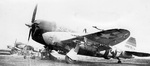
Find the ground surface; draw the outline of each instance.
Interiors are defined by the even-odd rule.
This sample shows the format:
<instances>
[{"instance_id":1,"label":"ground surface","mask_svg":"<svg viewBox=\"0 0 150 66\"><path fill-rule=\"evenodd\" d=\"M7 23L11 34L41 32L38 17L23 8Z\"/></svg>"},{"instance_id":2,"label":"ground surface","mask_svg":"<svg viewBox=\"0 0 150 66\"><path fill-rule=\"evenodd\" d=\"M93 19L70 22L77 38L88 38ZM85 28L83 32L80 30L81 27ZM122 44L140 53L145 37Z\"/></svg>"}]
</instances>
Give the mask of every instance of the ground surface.
<instances>
[{"instance_id":1,"label":"ground surface","mask_svg":"<svg viewBox=\"0 0 150 66\"><path fill-rule=\"evenodd\" d=\"M0 55L0 66L150 66L150 59L129 59L123 60L121 61L124 63L120 64L115 63L118 61L113 59L110 60L100 59L95 58L83 57L79 59L83 61L79 61L74 64L66 64L63 58L64 58L64 56L60 56L58 57L59 61L55 61L43 59L42 61L38 56L36 59L30 59L28 56L27 59L24 59L23 56L11 55Z\"/></svg>"}]
</instances>

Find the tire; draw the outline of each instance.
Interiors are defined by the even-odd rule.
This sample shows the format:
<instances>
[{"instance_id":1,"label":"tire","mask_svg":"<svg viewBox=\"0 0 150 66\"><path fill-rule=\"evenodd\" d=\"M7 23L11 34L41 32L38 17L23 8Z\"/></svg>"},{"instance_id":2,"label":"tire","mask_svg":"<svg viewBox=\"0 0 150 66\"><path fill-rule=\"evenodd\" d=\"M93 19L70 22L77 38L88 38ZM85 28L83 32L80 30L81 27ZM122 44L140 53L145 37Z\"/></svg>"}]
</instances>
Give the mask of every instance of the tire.
<instances>
[{"instance_id":1,"label":"tire","mask_svg":"<svg viewBox=\"0 0 150 66\"><path fill-rule=\"evenodd\" d=\"M65 59L66 63L70 64L74 64L75 62L75 60L72 60L70 57L66 56L65 55Z\"/></svg>"},{"instance_id":2,"label":"tire","mask_svg":"<svg viewBox=\"0 0 150 66\"><path fill-rule=\"evenodd\" d=\"M118 61L118 63L123 63L120 61Z\"/></svg>"},{"instance_id":3,"label":"tire","mask_svg":"<svg viewBox=\"0 0 150 66\"><path fill-rule=\"evenodd\" d=\"M26 59L26 56L24 56L24 59Z\"/></svg>"}]
</instances>

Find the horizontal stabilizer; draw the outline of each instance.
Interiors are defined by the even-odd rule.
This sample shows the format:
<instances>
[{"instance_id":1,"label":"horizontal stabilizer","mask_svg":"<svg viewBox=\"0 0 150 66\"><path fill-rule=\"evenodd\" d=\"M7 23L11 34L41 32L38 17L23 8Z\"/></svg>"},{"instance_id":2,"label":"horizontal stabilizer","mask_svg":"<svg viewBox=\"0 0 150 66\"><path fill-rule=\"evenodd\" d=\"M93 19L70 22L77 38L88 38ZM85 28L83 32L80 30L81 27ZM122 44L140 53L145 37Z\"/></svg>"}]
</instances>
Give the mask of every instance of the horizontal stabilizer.
<instances>
[{"instance_id":1,"label":"horizontal stabilizer","mask_svg":"<svg viewBox=\"0 0 150 66\"><path fill-rule=\"evenodd\" d=\"M146 57L150 56L150 53L139 52L135 51L124 51L129 54L130 54L141 57Z\"/></svg>"}]
</instances>

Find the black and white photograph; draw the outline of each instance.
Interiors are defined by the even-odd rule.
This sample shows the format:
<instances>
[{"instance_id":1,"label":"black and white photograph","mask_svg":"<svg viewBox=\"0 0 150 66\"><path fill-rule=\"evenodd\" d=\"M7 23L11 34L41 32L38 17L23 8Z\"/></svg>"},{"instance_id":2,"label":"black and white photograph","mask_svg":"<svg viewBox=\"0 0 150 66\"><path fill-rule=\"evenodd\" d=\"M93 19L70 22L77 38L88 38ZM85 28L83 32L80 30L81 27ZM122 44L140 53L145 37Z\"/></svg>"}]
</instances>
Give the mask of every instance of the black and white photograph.
<instances>
[{"instance_id":1,"label":"black and white photograph","mask_svg":"<svg viewBox=\"0 0 150 66\"><path fill-rule=\"evenodd\" d=\"M0 66L150 66L150 7L150 0L0 0Z\"/></svg>"}]
</instances>

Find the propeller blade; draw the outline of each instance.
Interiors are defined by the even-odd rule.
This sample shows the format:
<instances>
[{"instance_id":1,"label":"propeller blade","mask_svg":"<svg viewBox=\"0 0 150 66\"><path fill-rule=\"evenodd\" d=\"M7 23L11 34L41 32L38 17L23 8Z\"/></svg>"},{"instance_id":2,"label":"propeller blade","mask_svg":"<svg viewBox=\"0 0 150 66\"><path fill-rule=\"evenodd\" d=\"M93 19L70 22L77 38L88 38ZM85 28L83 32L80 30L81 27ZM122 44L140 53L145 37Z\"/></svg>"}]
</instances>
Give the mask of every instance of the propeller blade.
<instances>
[{"instance_id":1,"label":"propeller blade","mask_svg":"<svg viewBox=\"0 0 150 66\"><path fill-rule=\"evenodd\" d=\"M34 23L36 15L37 9L38 4L37 6L36 4L34 11L33 10L32 21L30 22Z\"/></svg>"},{"instance_id":2,"label":"propeller blade","mask_svg":"<svg viewBox=\"0 0 150 66\"><path fill-rule=\"evenodd\" d=\"M31 28L29 32L28 41L29 41L32 31Z\"/></svg>"},{"instance_id":3,"label":"propeller blade","mask_svg":"<svg viewBox=\"0 0 150 66\"><path fill-rule=\"evenodd\" d=\"M24 24L30 28L32 26L29 24Z\"/></svg>"},{"instance_id":4,"label":"propeller blade","mask_svg":"<svg viewBox=\"0 0 150 66\"><path fill-rule=\"evenodd\" d=\"M94 28L98 30L104 30L102 29L101 29L96 26L91 26Z\"/></svg>"}]
</instances>

